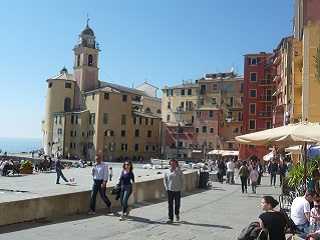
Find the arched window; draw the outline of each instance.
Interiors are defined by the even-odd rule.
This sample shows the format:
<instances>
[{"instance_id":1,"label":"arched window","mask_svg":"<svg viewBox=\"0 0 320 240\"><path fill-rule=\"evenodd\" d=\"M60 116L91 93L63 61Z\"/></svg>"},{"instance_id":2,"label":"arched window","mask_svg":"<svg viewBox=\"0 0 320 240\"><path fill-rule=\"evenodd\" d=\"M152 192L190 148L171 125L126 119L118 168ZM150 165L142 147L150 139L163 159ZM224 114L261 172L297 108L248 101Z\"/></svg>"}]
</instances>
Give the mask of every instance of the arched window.
<instances>
[{"instance_id":1,"label":"arched window","mask_svg":"<svg viewBox=\"0 0 320 240\"><path fill-rule=\"evenodd\" d=\"M148 113L152 112L151 111L149 107L147 108L146 108L145 112Z\"/></svg>"},{"instance_id":2,"label":"arched window","mask_svg":"<svg viewBox=\"0 0 320 240\"><path fill-rule=\"evenodd\" d=\"M68 97L66 97L64 101L64 111L66 112L70 112L71 110L71 99Z\"/></svg>"},{"instance_id":3,"label":"arched window","mask_svg":"<svg viewBox=\"0 0 320 240\"><path fill-rule=\"evenodd\" d=\"M159 108L157 111L158 114L161 114L161 110Z\"/></svg>"},{"instance_id":4,"label":"arched window","mask_svg":"<svg viewBox=\"0 0 320 240\"><path fill-rule=\"evenodd\" d=\"M90 53L90 55L88 55L88 66L92 66L93 64L93 57Z\"/></svg>"}]
</instances>

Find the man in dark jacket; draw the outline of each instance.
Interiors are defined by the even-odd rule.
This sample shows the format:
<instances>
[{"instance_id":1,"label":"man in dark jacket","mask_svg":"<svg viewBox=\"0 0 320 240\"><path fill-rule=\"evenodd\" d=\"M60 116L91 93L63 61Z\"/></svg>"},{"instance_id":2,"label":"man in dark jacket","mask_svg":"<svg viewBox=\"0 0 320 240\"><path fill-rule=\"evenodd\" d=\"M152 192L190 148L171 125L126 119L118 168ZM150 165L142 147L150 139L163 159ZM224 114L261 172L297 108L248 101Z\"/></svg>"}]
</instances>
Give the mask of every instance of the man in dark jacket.
<instances>
[{"instance_id":1,"label":"man in dark jacket","mask_svg":"<svg viewBox=\"0 0 320 240\"><path fill-rule=\"evenodd\" d=\"M58 157L55 164L55 168L57 175L57 176L56 184L60 184L59 182L61 176L62 178L65 182L68 182L68 180L67 180L62 172L63 166L60 160L60 157Z\"/></svg>"},{"instance_id":2,"label":"man in dark jacket","mask_svg":"<svg viewBox=\"0 0 320 240\"><path fill-rule=\"evenodd\" d=\"M279 165L279 169L280 181L280 186L282 186L283 182L284 179L287 171L287 166L282 160Z\"/></svg>"},{"instance_id":3,"label":"man in dark jacket","mask_svg":"<svg viewBox=\"0 0 320 240\"><path fill-rule=\"evenodd\" d=\"M278 171L278 165L274 159L270 165L269 164L269 168L268 170L270 174L270 186L273 186L271 185L275 186L276 182L276 175Z\"/></svg>"}]
</instances>

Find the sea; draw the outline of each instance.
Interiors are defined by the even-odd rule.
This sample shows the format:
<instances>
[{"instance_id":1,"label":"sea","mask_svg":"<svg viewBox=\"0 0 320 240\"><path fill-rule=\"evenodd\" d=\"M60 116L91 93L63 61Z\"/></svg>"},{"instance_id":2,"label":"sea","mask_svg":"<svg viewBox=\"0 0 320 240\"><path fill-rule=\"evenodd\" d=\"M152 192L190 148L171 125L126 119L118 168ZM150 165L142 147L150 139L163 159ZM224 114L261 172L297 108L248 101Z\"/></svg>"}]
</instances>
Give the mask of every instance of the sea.
<instances>
[{"instance_id":1,"label":"sea","mask_svg":"<svg viewBox=\"0 0 320 240\"><path fill-rule=\"evenodd\" d=\"M11 153L17 153L30 152L34 150L38 150L42 148L42 141L41 139L33 138L0 138L0 149L2 152L0 155L4 153L4 152Z\"/></svg>"}]
</instances>

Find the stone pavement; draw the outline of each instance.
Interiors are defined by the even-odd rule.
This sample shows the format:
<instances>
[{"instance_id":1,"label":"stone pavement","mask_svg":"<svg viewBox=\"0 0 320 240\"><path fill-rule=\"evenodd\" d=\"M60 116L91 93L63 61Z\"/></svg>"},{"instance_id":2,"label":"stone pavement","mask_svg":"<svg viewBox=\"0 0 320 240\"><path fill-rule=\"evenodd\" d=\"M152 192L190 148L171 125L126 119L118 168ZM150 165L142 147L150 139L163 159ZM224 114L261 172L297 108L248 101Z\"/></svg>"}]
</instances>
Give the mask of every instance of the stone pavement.
<instances>
[{"instance_id":1,"label":"stone pavement","mask_svg":"<svg viewBox=\"0 0 320 240\"><path fill-rule=\"evenodd\" d=\"M52 172L20 176L12 176L6 177L0 176L0 202L5 202L47 196L68 193L73 192L90 190L92 187L92 175L91 177L92 167L85 168L76 168L64 169L63 172L67 179L75 178L77 184L73 185L68 185L60 178L60 185L55 184L56 180L56 173L52 171ZM161 169L156 170L150 169L143 169L141 164L134 164L134 170L137 182L141 176L151 176L159 172L165 171ZM108 183L108 186L112 186L116 184L122 168L122 164L118 163L111 163L107 165L113 167L113 181Z\"/></svg>"},{"instance_id":2,"label":"stone pavement","mask_svg":"<svg viewBox=\"0 0 320 240\"><path fill-rule=\"evenodd\" d=\"M181 222L169 225L165 223L167 219L167 203L163 201L152 203L146 203L135 206L131 213L131 217L127 220L123 222L119 222L119 217L115 215L107 215L102 213L92 217L81 215L60 219L56 219L35 223L27 223L8 226L0 228L0 240L5 239L15 240L22 239L27 240L31 239L44 240L68 239L87 240L113 239L122 240L126 239L137 240L145 239L152 240L172 239L176 240L197 239L228 240L235 239L242 228L252 221L255 221L261 212L260 205L260 200L263 195L273 195L277 197L280 191L280 187L274 188L268 186L269 178L264 177L262 186L257 189L257 194L242 194L239 183L239 179L237 179L238 185L230 185L214 183L212 189L205 191L199 191L187 195L182 198L182 203Z\"/></svg>"}]
</instances>

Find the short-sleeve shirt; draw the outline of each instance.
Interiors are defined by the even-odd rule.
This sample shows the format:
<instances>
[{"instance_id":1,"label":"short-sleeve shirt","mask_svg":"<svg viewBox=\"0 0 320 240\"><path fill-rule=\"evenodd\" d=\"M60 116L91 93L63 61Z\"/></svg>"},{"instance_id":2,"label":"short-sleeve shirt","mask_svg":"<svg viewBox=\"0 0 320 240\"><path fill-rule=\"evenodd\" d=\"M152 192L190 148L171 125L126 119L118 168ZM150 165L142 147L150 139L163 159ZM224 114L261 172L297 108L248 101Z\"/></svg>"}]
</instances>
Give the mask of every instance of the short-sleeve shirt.
<instances>
[{"instance_id":1,"label":"short-sleeve shirt","mask_svg":"<svg viewBox=\"0 0 320 240\"><path fill-rule=\"evenodd\" d=\"M266 213L262 213L259 217L263 223L264 227L268 230L269 234L270 240L285 240L285 234L286 220L283 215L282 213L278 212L264 212Z\"/></svg>"},{"instance_id":2,"label":"short-sleeve shirt","mask_svg":"<svg viewBox=\"0 0 320 240\"><path fill-rule=\"evenodd\" d=\"M291 218L296 225L302 225L306 223L308 221L305 215L305 213L309 213L310 211L310 203L304 198L306 197L298 197L294 199L291 206Z\"/></svg>"},{"instance_id":3,"label":"short-sleeve shirt","mask_svg":"<svg viewBox=\"0 0 320 240\"><path fill-rule=\"evenodd\" d=\"M319 224L320 222L319 220L316 220L320 218L320 214L317 210L316 208L312 208L311 210L310 219L310 224ZM318 228L317 230L319 230Z\"/></svg>"}]
</instances>

